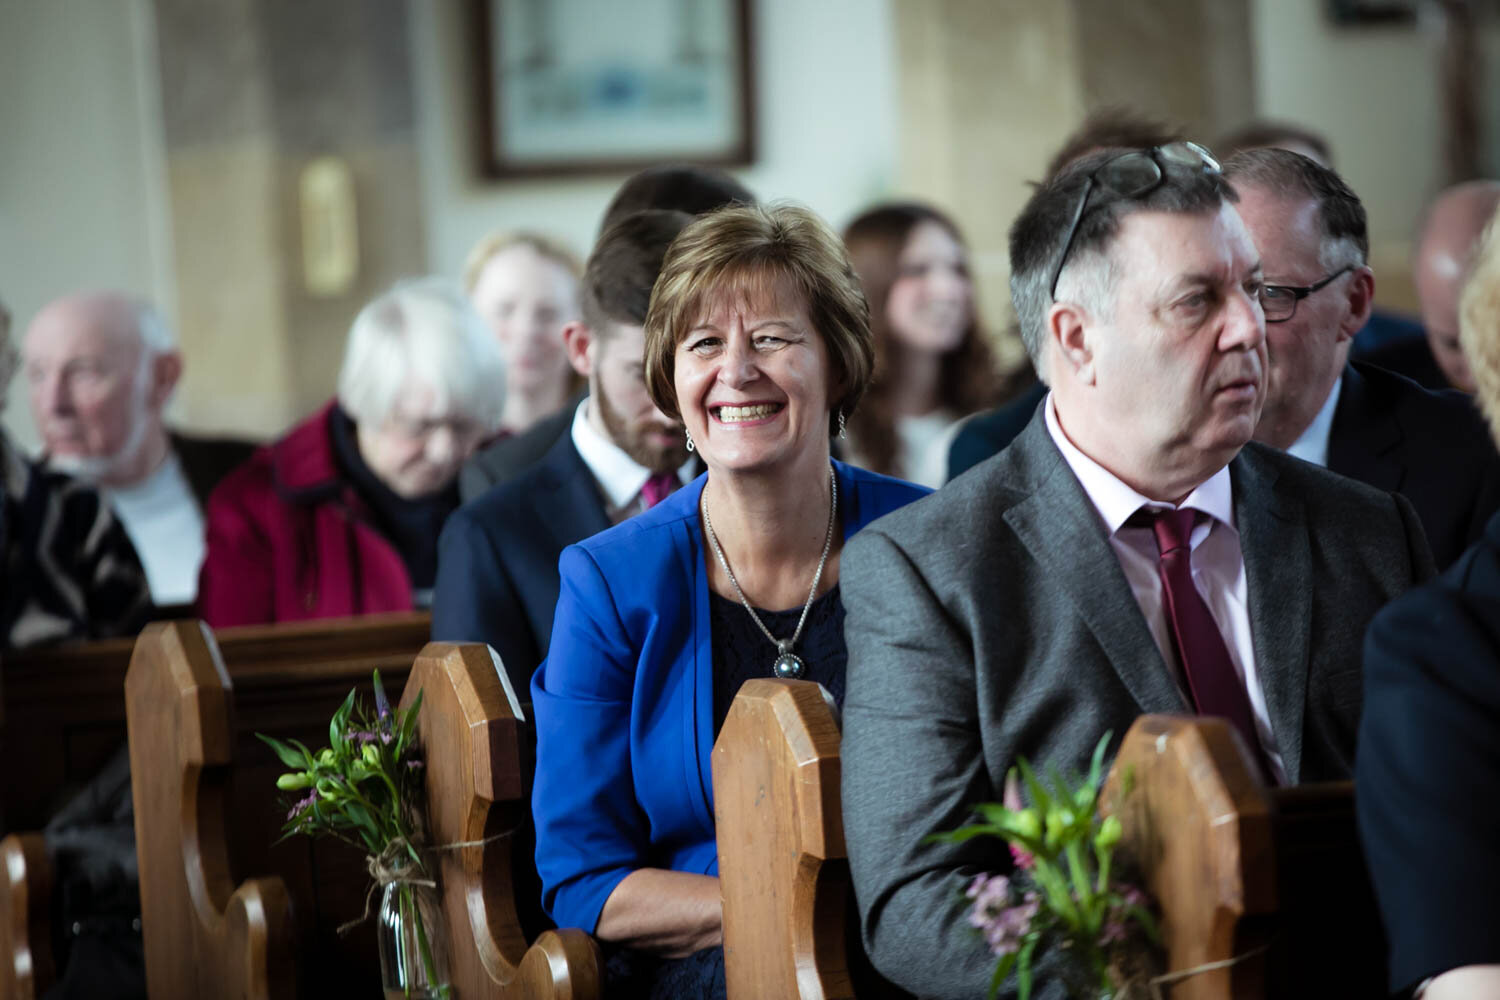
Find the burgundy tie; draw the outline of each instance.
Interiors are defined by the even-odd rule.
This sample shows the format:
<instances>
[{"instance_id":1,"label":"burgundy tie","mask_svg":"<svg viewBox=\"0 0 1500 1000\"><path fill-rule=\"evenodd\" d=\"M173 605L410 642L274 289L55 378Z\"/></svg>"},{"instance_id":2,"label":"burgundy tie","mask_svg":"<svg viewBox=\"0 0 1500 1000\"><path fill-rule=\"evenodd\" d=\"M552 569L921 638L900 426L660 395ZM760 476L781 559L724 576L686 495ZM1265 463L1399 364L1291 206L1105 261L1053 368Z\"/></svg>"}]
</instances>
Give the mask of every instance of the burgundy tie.
<instances>
[{"instance_id":1,"label":"burgundy tie","mask_svg":"<svg viewBox=\"0 0 1500 1000\"><path fill-rule=\"evenodd\" d=\"M1159 553L1158 571L1163 585L1164 604L1171 635L1193 702L1200 715L1223 717L1236 727L1259 763L1267 781L1274 783L1274 774L1260 744L1246 687L1236 671L1220 629L1192 579L1190 540L1196 514L1193 509L1167 510L1142 509L1151 518Z\"/></svg>"},{"instance_id":2,"label":"burgundy tie","mask_svg":"<svg viewBox=\"0 0 1500 1000\"><path fill-rule=\"evenodd\" d=\"M646 482L640 491L640 495L646 509L653 507L673 492L679 485L679 481L675 473L669 472L653 474Z\"/></svg>"}]
</instances>

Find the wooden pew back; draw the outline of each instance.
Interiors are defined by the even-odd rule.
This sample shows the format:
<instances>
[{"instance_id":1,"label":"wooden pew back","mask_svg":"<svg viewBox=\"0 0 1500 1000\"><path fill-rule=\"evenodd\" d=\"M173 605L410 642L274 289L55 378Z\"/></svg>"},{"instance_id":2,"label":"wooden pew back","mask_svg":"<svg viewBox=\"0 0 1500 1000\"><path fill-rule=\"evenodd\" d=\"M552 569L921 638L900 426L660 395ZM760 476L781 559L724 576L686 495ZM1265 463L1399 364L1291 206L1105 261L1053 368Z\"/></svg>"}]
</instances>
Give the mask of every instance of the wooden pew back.
<instances>
[{"instance_id":1,"label":"wooden pew back","mask_svg":"<svg viewBox=\"0 0 1500 1000\"><path fill-rule=\"evenodd\" d=\"M602 995L602 962L594 940L578 929L545 930L532 942L521 917L531 909L523 902L540 894L532 873L531 839L523 835L528 828L532 737L516 696L492 651L487 646L432 643L416 659L401 704L410 706L420 690L423 700L417 728L426 763L429 841L433 845L470 844L457 849L435 849L450 941L450 971L459 997L503 997L518 1000L594 1000Z\"/></svg>"},{"instance_id":2,"label":"wooden pew back","mask_svg":"<svg viewBox=\"0 0 1500 1000\"><path fill-rule=\"evenodd\" d=\"M294 966L300 988L309 993L378 988L378 965L373 928L368 924L343 937L335 929L365 912L364 859L340 845L295 838L277 844L282 821L274 781L282 765L253 735L258 731L315 745L326 743L328 718L352 686L370 695L371 671L378 667L387 683L399 690L429 630L425 614L228 629L221 648L197 621L152 625L142 633L125 686L131 729L138 857L141 861L143 921L152 978L150 903L158 899L166 909L155 921L158 928L179 928L190 920L213 932L240 874L278 874L297 915ZM178 880L149 884L148 852L159 867L175 856L175 870L190 872L194 885L216 885L218 895L182 897ZM161 930L157 963L171 951L179 930ZM147 802L175 803L165 813L141 811ZM212 760L196 759L211 748ZM146 758L158 763L142 770Z\"/></svg>"},{"instance_id":3,"label":"wooden pew back","mask_svg":"<svg viewBox=\"0 0 1500 1000\"><path fill-rule=\"evenodd\" d=\"M116 639L7 653L0 667L0 757L28 760L27 768L7 768L0 775L0 833L40 829L70 793L91 779L126 739L124 684L136 640ZM322 677L326 694L335 695L335 706L347 692L351 675L367 678L376 667L389 679L403 678L430 633L430 618L425 612L350 619L236 627L220 630L215 637L231 678L236 682L239 714L247 721L281 722L299 709L277 701L276 686L294 677L322 707L322 696L311 687ZM295 721L306 722L310 713L303 710Z\"/></svg>"},{"instance_id":4,"label":"wooden pew back","mask_svg":"<svg viewBox=\"0 0 1500 1000\"><path fill-rule=\"evenodd\" d=\"M1135 722L1118 752L1102 801L1110 803L1128 771L1134 788L1119 809L1125 832L1121 849L1139 861L1149 889L1161 905L1169 970L1184 970L1230 962L1174 984L1173 998L1314 996L1383 997L1386 946L1355 827L1353 785L1345 782L1270 789L1261 784L1255 763L1227 723L1217 719L1146 715Z\"/></svg>"},{"instance_id":5,"label":"wooden pew back","mask_svg":"<svg viewBox=\"0 0 1500 1000\"><path fill-rule=\"evenodd\" d=\"M855 942L857 919L852 909L840 803L840 729L832 708L817 683L756 678L742 685L713 749L713 779L729 1000L776 996L823 1000L902 995L875 975Z\"/></svg>"},{"instance_id":6,"label":"wooden pew back","mask_svg":"<svg viewBox=\"0 0 1500 1000\"><path fill-rule=\"evenodd\" d=\"M290 898L281 878L254 879L236 888L230 872L226 832L227 774L234 750L229 679L209 631L196 622L148 625L139 638L125 685L130 720L129 737L148 987L153 998L185 998L220 994L249 1000L295 994Z\"/></svg>"},{"instance_id":7,"label":"wooden pew back","mask_svg":"<svg viewBox=\"0 0 1500 1000\"><path fill-rule=\"evenodd\" d=\"M1135 789L1122 803L1123 851L1139 861L1147 887L1160 903L1170 971L1227 963L1181 980L1164 992L1176 1000L1216 1000L1293 996L1383 997L1384 942L1354 828L1352 786L1346 783L1269 790L1260 784L1250 757L1224 722L1212 719L1149 716L1138 719L1122 743L1103 798L1108 803L1128 770ZM766 679L745 683L715 744L713 767L729 998L882 996L894 988L851 972L850 933L856 917L843 891L847 877L839 799L839 731L816 684Z\"/></svg>"}]
</instances>

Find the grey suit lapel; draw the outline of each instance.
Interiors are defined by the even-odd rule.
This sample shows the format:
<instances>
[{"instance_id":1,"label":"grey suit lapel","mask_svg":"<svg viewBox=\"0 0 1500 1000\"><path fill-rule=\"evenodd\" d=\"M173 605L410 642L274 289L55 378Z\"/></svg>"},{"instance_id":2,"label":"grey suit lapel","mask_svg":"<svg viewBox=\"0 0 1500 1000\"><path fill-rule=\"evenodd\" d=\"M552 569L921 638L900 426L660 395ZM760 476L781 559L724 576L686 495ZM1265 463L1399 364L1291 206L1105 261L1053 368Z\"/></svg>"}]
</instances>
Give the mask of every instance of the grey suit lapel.
<instances>
[{"instance_id":1,"label":"grey suit lapel","mask_svg":"<svg viewBox=\"0 0 1500 1000\"><path fill-rule=\"evenodd\" d=\"M1303 501L1275 488L1277 472L1256 454L1257 445L1249 445L1231 465L1235 514L1247 576L1248 604L1255 664L1288 780L1295 784L1300 773L1305 709L1310 662L1312 558Z\"/></svg>"},{"instance_id":2,"label":"grey suit lapel","mask_svg":"<svg viewBox=\"0 0 1500 1000\"><path fill-rule=\"evenodd\" d=\"M1180 713L1193 711L1174 681L1149 629L1091 502L1052 441L1040 413L1010 448L1023 476L1032 480L1031 495L1006 511L1003 518L1036 559L1042 571L1058 583L1100 645L1106 658L1144 713Z\"/></svg>"}]
</instances>

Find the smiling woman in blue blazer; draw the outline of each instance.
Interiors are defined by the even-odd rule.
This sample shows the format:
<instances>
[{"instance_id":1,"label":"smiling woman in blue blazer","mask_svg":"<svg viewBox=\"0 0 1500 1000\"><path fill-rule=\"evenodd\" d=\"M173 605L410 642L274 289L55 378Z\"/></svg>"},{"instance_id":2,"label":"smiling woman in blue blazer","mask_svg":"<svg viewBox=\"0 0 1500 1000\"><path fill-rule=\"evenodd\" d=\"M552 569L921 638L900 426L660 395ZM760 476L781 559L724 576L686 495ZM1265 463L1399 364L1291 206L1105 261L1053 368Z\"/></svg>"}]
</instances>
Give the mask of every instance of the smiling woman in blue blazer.
<instances>
[{"instance_id":1,"label":"smiling woman in blue blazer","mask_svg":"<svg viewBox=\"0 0 1500 1000\"><path fill-rule=\"evenodd\" d=\"M722 939L711 780L711 747L740 683L752 676L804 676L842 696L845 655L837 580L843 542L868 522L919 497L925 489L831 461L830 443L871 379L872 354L867 305L839 239L813 213L791 206L729 208L700 219L680 233L668 252L647 313L644 379L661 411L682 421L709 471L652 509L564 551L550 654L531 682L539 749L533 803L545 908L560 925L585 927L607 946L612 990L630 996L722 996Z\"/></svg>"}]
</instances>

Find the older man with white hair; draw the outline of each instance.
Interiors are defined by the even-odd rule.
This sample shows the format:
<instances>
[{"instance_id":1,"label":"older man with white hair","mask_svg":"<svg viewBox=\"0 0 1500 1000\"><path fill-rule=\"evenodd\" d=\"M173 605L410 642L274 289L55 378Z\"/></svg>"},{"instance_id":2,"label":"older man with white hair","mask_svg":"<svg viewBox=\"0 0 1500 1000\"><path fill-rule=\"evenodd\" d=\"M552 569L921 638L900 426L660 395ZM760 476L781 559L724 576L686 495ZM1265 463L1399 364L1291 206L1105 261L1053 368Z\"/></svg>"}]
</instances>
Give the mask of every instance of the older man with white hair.
<instances>
[{"instance_id":1,"label":"older man with white hair","mask_svg":"<svg viewBox=\"0 0 1500 1000\"><path fill-rule=\"evenodd\" d=\"M194 600L204 549L203 509L208 495L220 478L250 455L254 446L239 441L193 439L168 430L163 412L183 372L183 361L170 329L154 307L121 293L107 291L74 294L49 303L35 316L26 333L22 351L32 413L43 443L45 465L95 484L120 518L142 559L156 605L186 605Z\"/></svg>"},{"instance_id":2,"label":"older man with white hair","mask_svg":"<svg viewBox=\"0 0 1500 1000\"><path fill-rule=\"evenodd\" d=\"M142 570L131 542L95 489L77 479L42 467L26 458L0 429L0 559L6 584L0 587L0 650L46 644L71 639L132 635L146 622L151 604ZM0 302L0 407L18 359L8 337L11 316Z\"/></svg>"}]
</instances>

